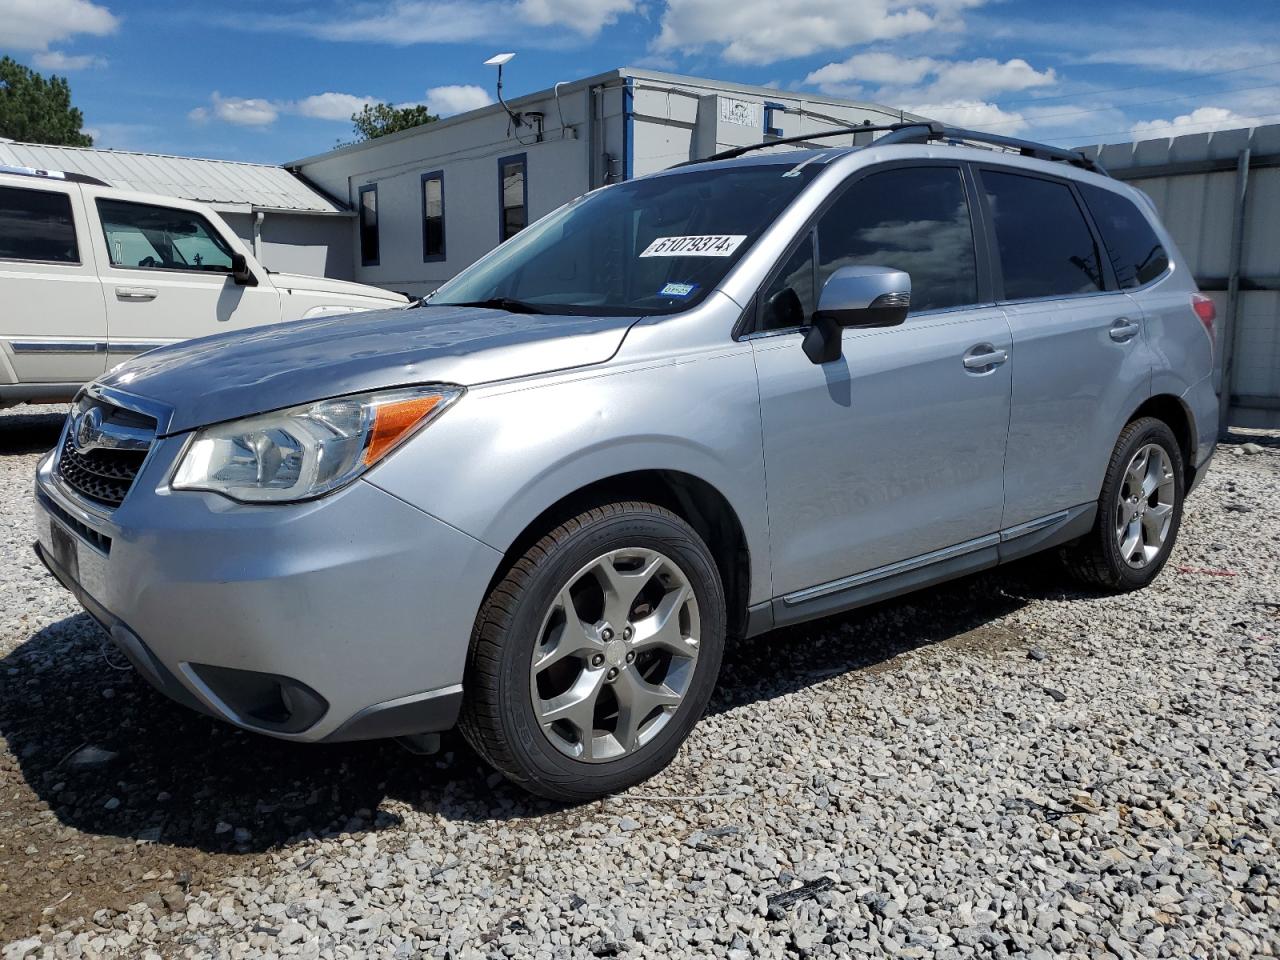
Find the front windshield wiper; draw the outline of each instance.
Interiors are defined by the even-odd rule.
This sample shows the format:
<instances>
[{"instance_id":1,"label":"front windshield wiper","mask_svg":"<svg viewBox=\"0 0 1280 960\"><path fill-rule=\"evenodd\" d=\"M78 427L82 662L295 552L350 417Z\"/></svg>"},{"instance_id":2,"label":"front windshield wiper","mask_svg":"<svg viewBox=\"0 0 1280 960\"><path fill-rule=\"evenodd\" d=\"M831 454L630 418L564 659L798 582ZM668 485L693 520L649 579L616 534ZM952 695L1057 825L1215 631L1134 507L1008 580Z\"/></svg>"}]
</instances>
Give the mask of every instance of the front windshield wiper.
<instances>
[{"instance_id":1,"label":"front windshield wiper","mask_svg":"<svg viewBox=\"0 0 1280 960\"><path fill-rule=\"evenodd\" d=\"M551 312L538 305L522 300L505 297L496 297L485 300L462 302L431 304L442 306L456 306L490 308L500 309L512 313L545 314Z\"/></svg>"}]
</instances>

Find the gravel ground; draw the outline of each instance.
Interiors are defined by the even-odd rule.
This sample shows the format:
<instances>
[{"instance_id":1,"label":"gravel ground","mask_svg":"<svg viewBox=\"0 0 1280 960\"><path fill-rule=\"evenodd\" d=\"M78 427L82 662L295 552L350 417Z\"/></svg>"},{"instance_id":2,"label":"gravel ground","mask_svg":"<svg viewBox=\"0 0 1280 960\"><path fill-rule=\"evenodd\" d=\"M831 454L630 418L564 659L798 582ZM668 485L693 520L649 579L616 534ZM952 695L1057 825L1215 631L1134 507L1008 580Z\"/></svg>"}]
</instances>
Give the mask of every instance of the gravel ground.
<instances>
[{"instance_id":1,"label":"gravel ground","mask_svg":"<svg viewBox=\"0 0 1280 960\"><path fill-rule=\"evenodd\" d=\"M1142 593L1112 598L1066 590L1051 563L1028 562L732 648L710 713L668 772L622 796L571 809L533 800L490 774L455 737L437 758L415 758L392 744L296 747L243 733L170 705L102 650L102 636L30 555L29 475L57 432L56 414L24 411L0 417L0 942L4 958L58 956L541 957L1098 957L1271 956L1280 951L1280 501L1280 434L1253 434L1223 446L1209 478L1188 507L1179 547L1160 581Z\"/></svg>"}]
</instances>

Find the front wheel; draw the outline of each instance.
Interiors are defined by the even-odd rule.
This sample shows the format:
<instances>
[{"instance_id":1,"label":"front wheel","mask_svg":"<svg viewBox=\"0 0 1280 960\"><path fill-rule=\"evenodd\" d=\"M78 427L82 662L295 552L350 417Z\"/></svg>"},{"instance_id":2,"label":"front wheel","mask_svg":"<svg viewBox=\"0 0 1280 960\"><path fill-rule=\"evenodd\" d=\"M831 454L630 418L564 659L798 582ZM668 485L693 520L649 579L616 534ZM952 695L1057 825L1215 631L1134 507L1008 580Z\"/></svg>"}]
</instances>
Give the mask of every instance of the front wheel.
<instances>
[{"instance_id":1,"label":"front wheel","mask_svg":"<svg viewBox=\"0 0 1280 960\"><path fill-rule=\"evenodd\" d=\"M490 592L478 615L470 649L461 729L471 744L491 765L530 791L555 799L574 802L598 798L645 780L668 764L705 709L718 674L724 640L725 606L722 587L711 552L692 528L672 512L650 503L613 503L589 510L547 532L518 559Z\"/></svg>"},{"instance_id":2,"label":"front wheel","mask_svg":"<svg viewBox=\"0 0 1280 960\"><path fill-rule=\"evenodd\" d=\"M1185 488L1182 456L1174 435L1163 421L1144 417L1127 425L1120 435L1109 464L1099 500L1097 520L1091 533L1063 549L1063 558L1069 572L1087 585L1120 591L1139 589L1152 582L1166 563L1179 531Z\"/></svg>"}]
</instances>

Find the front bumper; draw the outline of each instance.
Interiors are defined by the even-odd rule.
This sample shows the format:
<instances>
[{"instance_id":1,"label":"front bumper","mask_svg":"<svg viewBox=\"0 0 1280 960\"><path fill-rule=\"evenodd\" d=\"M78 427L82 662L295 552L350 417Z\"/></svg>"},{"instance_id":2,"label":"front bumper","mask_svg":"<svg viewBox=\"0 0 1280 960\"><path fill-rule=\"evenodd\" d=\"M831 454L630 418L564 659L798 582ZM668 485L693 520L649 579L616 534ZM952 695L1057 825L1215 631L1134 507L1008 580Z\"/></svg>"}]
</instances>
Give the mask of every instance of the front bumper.
<instances>
[{"instance_id":1,"label":"front bumper","mask_svg":"<svg viewBox=\"0 0 1280 960\"><path fill-rule=\"evenodd\" d=\"M457 720L468 643L475 616L501 556L497 551L363 480L318 501L291 505L242 506L212 494L168 491L162 483L181 448L181 437L157 441L126 500L111 513L94 509L60 485L48 457L39 468L35 484L37 552L52 572L99 622L147 680L172 699L245 728L287 739L306 741L365 739L445 730Z\"/></svg>"}]
</instances>

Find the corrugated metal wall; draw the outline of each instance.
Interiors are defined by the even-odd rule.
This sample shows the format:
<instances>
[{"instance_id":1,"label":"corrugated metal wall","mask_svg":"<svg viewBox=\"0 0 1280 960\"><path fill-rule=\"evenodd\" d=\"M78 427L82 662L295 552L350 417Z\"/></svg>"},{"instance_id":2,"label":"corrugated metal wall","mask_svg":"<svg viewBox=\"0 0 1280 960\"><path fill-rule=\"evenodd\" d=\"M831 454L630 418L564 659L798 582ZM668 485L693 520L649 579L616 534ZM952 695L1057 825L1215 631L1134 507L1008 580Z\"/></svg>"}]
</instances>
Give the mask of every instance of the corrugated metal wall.
<instances>
[{"instance_id":1,"label":"corrugated metal wall","mask_svg":"<svg viewBox=\"0 0 1280 960\"><path fill-rule=\"evenodd\" d=\"M1280 427L1280 124L1262 127L1088 148L1111 173L1150 194L1203 290L1213 297L1218 308L1219 384L1225 376L1231 401L1227 413L1231 426Z\"/></svg>"}]
</instances>

